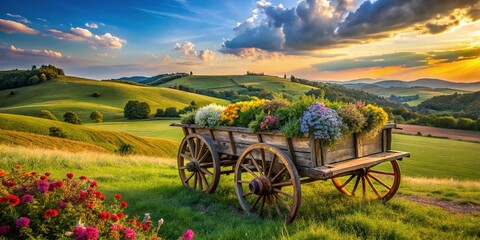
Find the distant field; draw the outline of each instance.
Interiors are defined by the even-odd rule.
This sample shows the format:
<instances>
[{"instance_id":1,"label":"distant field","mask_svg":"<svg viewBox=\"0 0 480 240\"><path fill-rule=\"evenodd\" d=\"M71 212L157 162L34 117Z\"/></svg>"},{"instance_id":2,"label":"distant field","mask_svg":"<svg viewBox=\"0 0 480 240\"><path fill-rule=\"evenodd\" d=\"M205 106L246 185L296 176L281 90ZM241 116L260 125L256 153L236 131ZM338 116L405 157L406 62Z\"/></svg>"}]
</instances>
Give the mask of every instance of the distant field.
<instances>
[{"instance_id":1,"label":"distant field","mask_svg":"<svg viewBox=\"0 0 480 240\"><path fill-rule=\"evenodd\" d=\"M418 176L434 178L452 178L464 180L480 180L480 147L480 143L473 143L454 140L394 134L393 149L403 151L411 152L412 157L404 160L401 164L403 174L409 176ZM184 137L181 128L175 127L169 127L170 123L179 121L173 120L161 120L159 121L135 121L119 122L103 124L92 124L87 126L112 131L118 130L143 136L151 136L179 141Z\"/></svg>"},{"instance_id":2,"label":"distant field","mask_svg":"<svg viewBox=\"0 0 480 240\"><path fill-rule=\"evenodd\" d=\"M422 126L403 124L397 124L398 127L403 128L400 130L395 129L394 132L416 135L419 131L424 137L430 134L437 137L445 137L450 139L463 140L480 142L480 131L466 130L451 129L432 127Z\"/></svg>"},{"instance_id":3,"label":"distant field","mask_svg":"<svg viewBox=\"0 0 480 240\"><path fill-rule=\"evenodd\" d=\"M369 85L361 88L361 90L374 94L388 98L391 94L398 96L410 96L418 94L420 98L419 99L407 102L405 102L411 106L416 106L422 102L435 96L444 95L448 95L456 93L454 92L463 93L469 93L466 91L451 89L436 88L436 89L425 87L412 87L408 88L398 87L384 88L377 86L373 85Z\"/></svg>"},{"instance_id":4,"label":"distant field","mask_svg":"<svg viewBox=\"0 0 480 240\"><path fill-rule=\"evenodd\" d=\"M57 118L61 119L64 113L68 111L73 111L77 113L83 122L90 122L89 116L91 112L97 110L103 113L105 121L119 120L123 119L123 109L126 103L130 100L144 101L149 103L153 114L157 108L176 107L180 109L186 106L193 100L199 105L205 105L213 102L221 104L229 104L226 100L181 91L167 88L134 86L126 84L111 82L105 82L87 79L72 77L60 77L59 79L36 85L25 87L0 91L0 112L34 116L36 116L40 110L45 109L50 110ZM94 92L101 93L100 97L91 97ZM9 91L14 91L15 95L11 96Z\"/></svg>"},{"instance_id":5,"label":"distant field","mask_svg":"<svg viewBox=\"0 0 480 240\"><path fill-rule=\"evenodd\" d=\"M99 130L77 125L56 121L39 118L25 116L0 113L0 129L9 130L0 136L0 142L6 144L29 146L34 146L46 148L70 149L73 141L84 143L85 148L99 147L109 152L113 152L118 149L121 144L125 143L133 145L135 154L162 157L175 157L178 147L178 143L170 140L155 138L143 137L121 132L114 132ZM72 141L63 141L59 139L48 137L50 126L61 128L66 135L66 139ZM78 146L74 146L79 149L82 145ZM17 131L21 133L17 134L13 131ZM87 146L94 145L90 147Z\"/></svg>"},{"instance_id":6,"label":"distant field","mask_svg":"<svg viewBox=\"0 0 480 240\"><path fill-rule=\"evenodd\" d=\"M162 217L165 221L159 234L166 239L176 239L187 229L193 229L197 239L226 239L230 240L257 239L420 239L478 239L480 235L480 213L460 214L453 214L437 207L415 203L398 196L386 203L379 201L366 201L359 198L349 198L336 191L330 181L321 181L301 185L302 202L298 216L293 224L285 226L282 219L270 219L247 215L241 209L233 187L233 176L222 176L216 192L212 194L201 193L187 189L180 182L174 159L154 158L132 156L122 157L110 154L94 153L76 154L32 148L12 147L0 145L0 168L8 170L21 163L23 171L51 172L51 179L63 179L67 172L73 172L76 177L84 175L97 181L108 202L112 201L114 194L119 193L129 204L125 212L130 217L136 215L140 217L145 213L150 213L153 223ZM400 190L412 196L423 196L433 191L445 191L453 200L470 199L479 199L479 186L468 182L431 181L409 178L407 187L400 186ZM440 199L437 193L432 199ZM452 188L457 195L451 195Z\"/></svg>"},{"instance_id":7,"label":"distant field","mask_svg":"<svg viewBox=\"0 0 480 240\"><path fill-rule=\"evenodd\" d=\"M286 93L293 96L299 96L313 88L315 88L305 85L291 82L289 78L286 79L273 76L259 76L237 75L211 76L191 76L180 78L164 84L160 86L168 87L176 85L187 85L196 89L206 89L222 91L223 90L236 90L240 89L239 85L251 86L259 88L264 88L268 90L280 93Z\"/></svg>"}]
</instances>

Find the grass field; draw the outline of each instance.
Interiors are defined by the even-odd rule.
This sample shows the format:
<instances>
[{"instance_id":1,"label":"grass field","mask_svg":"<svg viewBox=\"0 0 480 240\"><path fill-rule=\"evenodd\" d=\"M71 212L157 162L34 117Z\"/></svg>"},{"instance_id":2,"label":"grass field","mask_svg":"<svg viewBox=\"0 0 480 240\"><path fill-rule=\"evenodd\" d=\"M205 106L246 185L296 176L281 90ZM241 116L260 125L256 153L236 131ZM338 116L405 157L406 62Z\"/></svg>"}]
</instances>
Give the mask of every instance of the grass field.
<instances>
[{"instance_id":1,"label":"grass field","mask_svg":"<svg viewBox=\"0 0 480 240\"><path fill-rule=\"evenodd\" d=\"M205 105L212 102L223 104L228 104L228 101L197 94L184 92L178 90L156 87L144 87L112 82L105 82L73 77L60 77L59 79L36 85L25 87L0 91L0 112L34 116L36 116L40 110L46 109L51 111L58 119L62 119L63 114L68 111L73 111L77 113L83 122L90 122L90 113L96 110L100 111L104 116L104 120L107 121L123 119L123 109L126 103L130 100L144 101L149 103L153 114L157 108L176 107L180 109L187 106L193 100L200 105ZM101 93L100 97L91 97L94 92ZM16 94L11 96L9 92L13 90Z\"/></svg>"},{"instance_id":2,"label":"grass field","mask_svg":"<svg viewBox=\"0 0 480 240\"><path fill-rule=\"evenodd\" d=\"M313 88L313 87L297 83L291 82L289 78L287 79L271 76L258 76L238 75L206 76L199 75L197 76L189 76L171 81L160 86L168 87L176 85L187 85L196 89L206 89L222 91L223 90L237 90L241 88L236 84L256 87L258 88L262 88L279 93L285 93L297 97Z\"/></svg>"},{"instance_id":3,"label":"grass field","mask_svg":"<svg viewBox=\"0 0 480 240\"><path fill-rule=\"evenodd\" d=\"M373 85L371 85L361 88L361 90L374 94L388 98L392 95L401 96L410 96L418 94L420 98L416 100L405 102L411 106L416 106L422 102L435 96L446 95L454 94L455 92L460 93L468 93L468 91L457 90L455 89L450 89L436 88L436 89L425 87L409 87L411 88L397 87L385 88Z\"/></svg>"},{"instance_id":4,"label":"grass field","mask_svg":"<svg viewBox=\"0 0 480 240\"><path fill-rule=\"evenodd\" d=\"M209 195L189 190L183 187L179 181L173 159L165 159L142 157L121 157L109 154L94 153L90 154L74 154L57 151L5 146L0 145L0 168L8 169L22 163L24 171L50 171L54 179L64 178L66 172L73 172L76 176L85 175L98 181L100 190L106 193L107 199L112 199L114 193L121 193L124 199L130 203L126 213L142 216L147 211L155 221L163 217L165 222L160 233L167 239L175 239L182 234L185 229L192 228L198 239L426 239L478 239L480 235L480 214L451 214L437 207L427 206L410 202L401 198L395 198L385 204L375 201L370 202L342 196L334 189L329 181L323 181L302 185L303 202L297 219L292 225L284 226L281 219L265 219L246 215L241 209L234 192L232 176L223 177L215 194ZM408 189L415 194L425 188L425 184L410 181ZM479 199L478 185L474 197ZM465 191L462 187L457 192ZM453 184L450 188L459 187Z\"/></svg>"},{"instance_id":5,"label":"grass field","mask_svg":"<svg viewBox=\"0 0 480 240\"><path fill-rule=\"evenodd\" d=\"M56 121L33 117L18 115L0 113L0 129L12 131L25 132L31 134L19 134L11 133L0 136L0 141L4 143L19 145L31 145L48 148L54 147L53 142L57 143L56 147L60 149L69 149L72 143L69 141L63 141L44 136L49 134L49 128L53 126L60 128L66 135L68 140L80 142L100 147L110 152L116 151L123 142L134 146L134 153L151 156L164 157L171 157L176 156L176 152L178 148L178 143L170 140L155 138L143 137L121 132L111 132L102 130L98 130L82 126ZM40 141L43 139L47 141Z\"/></svg>"}]
</instances>

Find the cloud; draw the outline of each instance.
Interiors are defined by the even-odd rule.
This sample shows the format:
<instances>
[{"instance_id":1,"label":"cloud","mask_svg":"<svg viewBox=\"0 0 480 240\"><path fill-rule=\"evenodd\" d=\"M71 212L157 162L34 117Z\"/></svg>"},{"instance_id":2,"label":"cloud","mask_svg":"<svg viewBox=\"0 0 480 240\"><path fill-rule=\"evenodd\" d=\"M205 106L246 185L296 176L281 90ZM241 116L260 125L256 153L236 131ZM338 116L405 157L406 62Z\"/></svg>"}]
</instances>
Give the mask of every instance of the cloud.
<instances>
[{"instance_id":1,"label":"cloud","mask_svg":"<svg viewBox=\"0 0 480 240\"><path fill-rule=\"evenodd\" d=\"M199 53L199 58L203 60L204 62L208 62L212 61L215 57L215 52L212 51L208 49L204 49L206 50L201 50Z\"/></svg>"},{"instance_id":2,"label":"cloud","mask_svg":"<svg viewBox=\"0 0 480 240\"><path fill-rule=\"evenodd\" d=\"M98 25L95 23L85 23L85 26L89 28L96 29L98 29Z\"/></svg>"},{"instance_id":3,"label":"cloud","mask_svg":"<svg viewBox=\"0 0 480 240\"><path fill-rule=\"evenodd\" d=\"M37 30L30 28L24 24L9 20L1 19L0 20L0 31L2 31L10 34L13 33L35 34L38 34L39 32Z\"/></svg>"},{"instance_id":4,"label":"cloud","mask_svg":"<svg viewBox=\"0 0 480 240\"><path fill-rule=\"evenodd\" d=\"M13 18L17 18L20 22L27 23L31 23L28 19L20 15L13 14L9 13L6 13L6 15Z\"/></svg>"},{"instance_id":5,"label":"cloud","mask_svg":"<svg viewBox=\"0 0 480 240\"><path fill-rule=\"evenodd\" d=\"M95 56L103 58L107 58L114 59L117 57L108 53L98 53L96 54L95 55Z\"/></svg>"},{"instance_id":6,"label":"cloud","mask_svg":"<svg viewBox=\"0 0 480 240\"><path fill-rule=\"evenodd\" d=\"M61 40L78 41L86 41L90 43L92 48L96 49L98 45L108 48L115 49L121 49L127 41L118 37L114 36L110 33L106 33L102 35L96 35L92 33L87 29L77 27L73 28L72 26L68 32L64 32L54 29L49 30L50 34L54 37Z\"/></svg>"},{"instance_id":7,"label":"cloud","mask_svg":"<svg viewBox=\"0 0 480 240\"><path fill-rule=\"evenodd\" d=\"M235 37L224 42L223 47L227 49L256 48L269 51L280 51L285 52L303 50L312 50L365 43L391 37L399 32L417 30L425 34L440 33L457 25L462 21L477 21L480 17L479 7L480 0L457 0L453 1L445 0L385 0L367 1L343 0L309 0L299 1L297 6L289 9L282 6L275 6L267 1L263 0L257 2L253 11L254 16L239 24L233 29ZM226 50L222 52L230 52Z\"/></svg>"},{"instance_id":8,"label":"cloud","mask_svg":"<svg viewBox=\"0 0 480 240\"><path fill-rule=\"evenodd\" d=\"M60 52L52 50L48 50L44 49L45 50L31 49L24 49L18 48L13 45L12 45L8 48L0 48L2 51L8 53L6 54L15 57L23 56L32 57L38 57L57 58L62 58L63 56Z\"/></svg>"},{"instance_id":9,"label":"cloud","mask_svg":"<svg viewBox=\"0 0 480 240\"><path fill-rule=\"evenodd\" d=\"M397 67L410 68L432 66L436 64L447 63L480 58L480 47L475 48L459 49L439 51L432 51L424 53L403 52L370 56L326 62L312 65L314 67L322 71L339 71L356 69L369 68ZM433 60L441 60L439 61L431 61Z\"/></svg>"},{"instance_id":10,"label":"cloud","mask_svg":"<svg viewBox=\"0 0 480 240\"><path fill-rule=\"evenodd\" d=\"M285 56L284 55L283 53L277 52L268 51L257 48L244 48L234 49L224 48L220 50L221 53L226 54L237 56L241 58L250 60L251 61L257 61L270 60L268 59L274 60L278 60Z\"/></svg>"},{"instance_id":11,"label":"cloud","mask_svg":"<svg viewBox=\"0 0 480 240\"><path fill-rule=\"evenodd\" d=\"M47 20L42 18L35 18L40 21L47 22Z\"/></svg>"},{"instance_id":12,"label":"cloud","mask_svg":"<svg viewBox=\"0 0 480 240\"><path fill-rule=\"evenodd\" d=\"M195 50L195 46L192 42L186 41L184 43L180 44L181 43L176 43L173 48L173 51L178 51L182 52L183 56L186 57L197 57L197 51Z\"/></svg>"}]
</instances>

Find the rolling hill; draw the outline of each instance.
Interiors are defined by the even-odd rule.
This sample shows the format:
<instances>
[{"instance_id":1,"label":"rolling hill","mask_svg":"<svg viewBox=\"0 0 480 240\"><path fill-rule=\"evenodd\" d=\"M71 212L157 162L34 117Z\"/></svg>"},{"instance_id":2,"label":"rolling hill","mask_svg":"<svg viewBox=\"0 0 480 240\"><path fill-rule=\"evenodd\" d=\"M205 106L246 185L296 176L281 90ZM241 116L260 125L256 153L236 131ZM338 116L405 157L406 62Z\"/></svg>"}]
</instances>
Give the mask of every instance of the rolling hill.
<instances>
[{"instance_id":1,"label":"rolling hill","mask_svg":"<svg viewBox=\"0 0 480 240\"><path fill-rule=\"evenodd\" d=\"M26 116L0 113L0 131L1 129L0 143L29 146L31 145L43 148L55 148L69 150L72 145L76 145L74 149L97 150L101 147L102 151L114 152L123 143L134 145L134 153L140 155L163 157L175 157L178 146L178 143L173 141L155 138L143 137L121 132L113 132L93 129L88 127L51 120ZM59 128L66 134L66 139L49 137L49 128L53 126Z\"/></svg>"},{"instance_id":2,"label":"rolling hill","mask_svg":"<svg viewBox=\"0 0 480 240\"><path fill-rule=\"evenodd\" d=\"M126 103L130 100L146 101L150 106L153 113L158 108L174 107L180 109L186 106L193 100L199 105L205 105L213 102L221 104L229 104L226 100L190 93L168 88L149 87L137 86L109 81L99 81L69 76L67 77L61 77L36 85L0 91L0 112L33 116L36 116L40 110L45 109L50 110L58 119L62 119L63 114L68 111L73 111L77 113L83 122L90 122L89 116L91 112L97 110L101 112L104 116L105 121L119 120L123 118L123 109ZM96 92L100 93L100 97L93 97L92 94ZM15 95L9 95L12 90Z\"/></svg>"},{"instance_id":3,"label":"rolling hill","mask_svg":"<svg viewBox=\"0 0 480 240\"><path fill-rule=\"evenodd\" d=\"M439 112L454 113L452 114L461 117L468 117L474 119L480 118L480 91L472 93L464 94L457 94L442 96L437 96L425 101L418 105L418 109L426 109L433 110Z\"/></svg>"}]
</instances>

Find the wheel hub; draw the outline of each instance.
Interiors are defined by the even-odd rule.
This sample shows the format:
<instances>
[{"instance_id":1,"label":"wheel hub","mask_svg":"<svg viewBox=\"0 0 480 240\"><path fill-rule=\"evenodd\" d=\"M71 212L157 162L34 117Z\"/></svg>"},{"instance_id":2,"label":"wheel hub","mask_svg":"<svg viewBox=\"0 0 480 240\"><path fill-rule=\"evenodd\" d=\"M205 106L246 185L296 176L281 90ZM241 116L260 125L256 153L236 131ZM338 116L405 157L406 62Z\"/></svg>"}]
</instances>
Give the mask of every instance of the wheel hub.
<instances>
[{"instance_id":1,"label":"wheel hub","mask_svg":"<svg viewBox=\"0 0 480 240\"><path fill-rule=\"evenodd\" d=\"M187 163L185 167L186 167L187 171L192 172L196 172L198 171L200 167L198 162L194 160Z\"/></svg>"},{"instance_id":2,"label":"wheel hub","mask_svg":"<svg viewBox=\"0 0 480 240\"><path fill-rule=\"evenodd\" d=\"M365 176L367 173L368 172L366 168L360 168L362 169L358 169L354 171L354 174L358 176Z\"/></svg>"},{"instance_id":3,"label":"wheel hub","mask_svg":"<svg viewBox=\"0 0 480 240\"><path fill-rule=\"evenodd\" d=\"M250 180L249 187L250 191L257 195L264 195L271 194L273 191L273 187L272 187L270 179L266 177L262 176L256 178L251 181Z\"/></svg>"}]
</instances>

